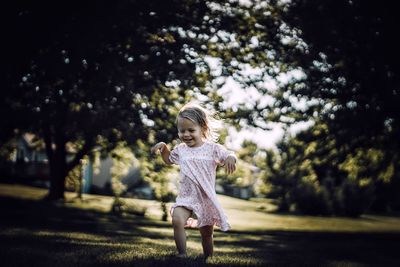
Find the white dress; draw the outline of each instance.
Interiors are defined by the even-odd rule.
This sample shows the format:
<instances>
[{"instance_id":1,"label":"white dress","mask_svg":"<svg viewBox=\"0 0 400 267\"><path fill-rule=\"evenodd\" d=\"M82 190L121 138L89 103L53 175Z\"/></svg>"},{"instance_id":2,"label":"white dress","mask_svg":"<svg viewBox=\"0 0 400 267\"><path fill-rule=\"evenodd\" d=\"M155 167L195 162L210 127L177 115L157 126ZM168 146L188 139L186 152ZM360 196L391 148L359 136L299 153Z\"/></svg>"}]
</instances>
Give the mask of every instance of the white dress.
<instances>
[{"instance_id":1,"label":"white dress","mask_svg":"<svg viewBox=\"0 0 400 267\"><path fill-rule=\"evenodd\" d=\"M230 229L230 226L222 208L216 197L215 186L216 168L218 164L222 164L229 155L234 153L225 149L222 145L207 141L198 147L190 147L183 143L178 145L172 150L169 158L172 163L180 165L180 169L179 192L175 203L171 209L171 215L175 207L182 206L192 211L192 215L188 220L186 226L195 227L200 227L208 225L215 225L221 228L222 232Z\"/></svg>"}]
</instances>

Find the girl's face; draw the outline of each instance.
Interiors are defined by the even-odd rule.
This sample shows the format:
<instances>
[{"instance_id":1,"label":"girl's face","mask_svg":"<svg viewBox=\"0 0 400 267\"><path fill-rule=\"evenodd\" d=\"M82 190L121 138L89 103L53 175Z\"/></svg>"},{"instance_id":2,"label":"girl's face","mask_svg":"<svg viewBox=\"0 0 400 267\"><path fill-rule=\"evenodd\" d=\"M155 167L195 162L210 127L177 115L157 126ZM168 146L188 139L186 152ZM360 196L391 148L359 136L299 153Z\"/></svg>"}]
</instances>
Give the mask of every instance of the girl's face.
<instances>
[{"instance_id":1,"label":"girl's face","mask_svg":"<svg viewBox=\"0 0 400 267\"><path fill-rule=\"evenodd\" d=\"M203 139L203 135L201 127L196 123L188 119L184 118L178 117L177 125L178 129L178 135L180 139L190 147L196 147L200 146L204 143Z\"/></svg>"}]
</instances>

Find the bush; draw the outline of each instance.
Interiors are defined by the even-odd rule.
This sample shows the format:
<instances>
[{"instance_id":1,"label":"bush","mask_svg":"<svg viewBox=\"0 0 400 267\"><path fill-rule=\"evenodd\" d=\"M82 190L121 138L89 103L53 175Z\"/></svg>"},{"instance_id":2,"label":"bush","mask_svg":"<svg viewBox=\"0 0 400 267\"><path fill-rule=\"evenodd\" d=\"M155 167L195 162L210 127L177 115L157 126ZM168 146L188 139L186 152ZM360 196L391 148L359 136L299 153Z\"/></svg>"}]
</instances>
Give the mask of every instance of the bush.
<instances>
[{"instance_id":1,"label":"bush","mask_svg":"<svg viewBox=\"0 0 400 267\"><path fill-rule=\"evenodd\" d=\"M302 183L296 188L294 197L294 201L296 208L296 210L302 213L310 215L330 215L333 213L331 196L324 186L320 186L310 183Z\"/></svg>"},{"instance_id":2,"label":"bush","mask_svg":"<svg viewBox=\"0 0 400 267\"><path fill-rule=\"evenodd\" d=\"M147 209L146 207L140 207L136 205L130 204L127 203L127 202L120 199L115 199L111 208L111 213L113 214L121 217L128 214L144 217L146 213Z\"/></svg>"},{"instance_id":3,"label":"bush","mask_svg":"<svg viewBox=\"0 0 400 267\"><path fill-rule=\"evenodd\" d=\"M336 196L337 207L336 214L341 215L355 217L359 216L367 210L371 203L373 199L373 189L370 187L361 187L354 181L345 180L337 191Z\"/></svg>"}]
</instances>

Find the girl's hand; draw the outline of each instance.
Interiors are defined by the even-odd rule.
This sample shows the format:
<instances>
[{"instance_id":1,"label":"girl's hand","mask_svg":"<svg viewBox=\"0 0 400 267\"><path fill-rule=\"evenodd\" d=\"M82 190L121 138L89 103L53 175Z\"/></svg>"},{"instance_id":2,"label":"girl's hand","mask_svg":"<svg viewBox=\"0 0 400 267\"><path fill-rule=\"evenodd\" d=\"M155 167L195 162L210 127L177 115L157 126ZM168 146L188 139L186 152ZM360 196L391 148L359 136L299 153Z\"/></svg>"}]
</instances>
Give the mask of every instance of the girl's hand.
<instances>
[{"instance_id":1,"label":"girl's hand","mask_svg":"<svg viewBox=\"0 0 400 267\"><path fill-rule=\"evenodd\" d=\"M159 150L160 150L161 154L166 146L166 143L162 142L160 142L158 143L151 148L151 153L155 153Z\"/></svg>"},{"instance_id":2,"label":"girl's hand","mask_svg":"<svg viewBox=\"0 0 400 267\"><path fill-rule=\"evenodd\" d=\"M155 153L159 150L161 154L161 156L164 162L169 165L173 164L169 158L170 154L170 151L167 145L163 142L159 142L151 148L151 153Z\"/></svg>"},{"instance_id":3,"label":"girl's hand","mask_svg":"<svg viewBox=\"0 0 400 267\"><path fill-rule=\"evenodd\" d=\"M225 163L224 165L227 173L230 174L234 172L236 168L236 159L235 157L230 155L231 156L229 156L225 159Z\"/></svg>"}]
</instances>

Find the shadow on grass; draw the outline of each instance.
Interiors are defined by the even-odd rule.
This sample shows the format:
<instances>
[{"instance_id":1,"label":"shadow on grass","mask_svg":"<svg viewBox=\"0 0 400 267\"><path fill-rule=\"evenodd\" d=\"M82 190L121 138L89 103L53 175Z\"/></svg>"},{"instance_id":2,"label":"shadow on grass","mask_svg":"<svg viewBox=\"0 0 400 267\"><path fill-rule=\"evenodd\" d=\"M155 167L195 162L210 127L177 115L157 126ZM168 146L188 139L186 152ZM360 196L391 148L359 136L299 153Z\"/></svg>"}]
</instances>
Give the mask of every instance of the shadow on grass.
<instances>
[{"instance_id":1,"label":"shadow on grass","mask_svg":"<svg viewBox=\"0 0 400 267\"><path fill-rule=\"evenodd\" d=\"M232 231L227 233L215 232L215 246L216 256L206 264L201 257L200 235L197 230L189 230L188 246L192 256L187 259L177 259L172 256L175 250L170 223L159 222L144 218L132 216L121 218L105 213L55 205L47 202L26 200L8 197L0 197L0 256L2 266L147 266L305 266L395 266L400 263L400 255L397 248L400 241L400 233L344 233L285 231L266 231L262 232L244 231Z\"/></svg>"},{"instance_id":2,"label":"shadow on grass","mask_svg":"<svg viewBox=\"0 0 400 267\"><path fill-rule=\"evenodd\" d=\"M0 214L2 218L0 224L9 224L15 226L19 225L33 229L36 228L48 228L54 230L75 231L94 232L99 231L102 233L110 232L110 234L115 234L115 231L125 230L136 230L134 226L147 225L166 228L171 226L167 223L153 221L139 216L130 215L122 218L114 215L94 210L90 210L64 206L61 204L56 204L44 201L37 201L20 199L0 196Z\"/></svg>"},{"instance_id":3,"label":"shadow on grass","mask_svg":"<svg viewBox=\"0 0 400 267\"><path fill-rule=\"evenodd\" d=\"M293 266L305 266L309 265L320 266L399 266L400 260L400 256L398 250L398 245L400 241L400 233L386 233L328 232L286 231L266 231L262 232L232 232L228 238L216 242L216 247L222 247L229 244L234 244L238 248L255 248L251 253L253 257L259 258L268 263L285 266L289 265ZM233 256L246 255L246 252L229 252Z\"/></svg>"}]
</instances>

